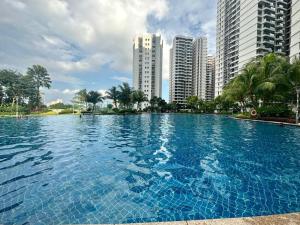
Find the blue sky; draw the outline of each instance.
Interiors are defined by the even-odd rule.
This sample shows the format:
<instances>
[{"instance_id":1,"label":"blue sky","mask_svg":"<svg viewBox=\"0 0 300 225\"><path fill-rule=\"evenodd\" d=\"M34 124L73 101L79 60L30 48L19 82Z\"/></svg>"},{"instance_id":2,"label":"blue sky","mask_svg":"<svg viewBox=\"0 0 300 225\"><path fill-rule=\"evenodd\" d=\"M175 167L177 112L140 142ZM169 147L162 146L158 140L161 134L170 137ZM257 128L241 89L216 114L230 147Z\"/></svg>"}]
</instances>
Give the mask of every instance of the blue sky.
<instances>
[{"instance_id":1,"label":"blue sky","mask_svg":"<svg viewBox=\"0 0 300 225\"><path fill-rule=\"evenodd\" d=\"M43 90L46 104L61 98L64 102L69 102L78 90L84 88L103 92L112 86L127 82L132 83L132 41L134 36L146 32L157 33L161 34L164 42L163 81L163 97L168 101L169 51L174 35L207 36L209 43L209 54L215 54L215 34L216 6L217 0L109 0L87 0L83 1L61 0L42 1L38 0L0 0L0 68L10 68L25 73L28 66L39 64L47 68L53 81L52 88L48 90Z\"/></svg>"}]
</instances>

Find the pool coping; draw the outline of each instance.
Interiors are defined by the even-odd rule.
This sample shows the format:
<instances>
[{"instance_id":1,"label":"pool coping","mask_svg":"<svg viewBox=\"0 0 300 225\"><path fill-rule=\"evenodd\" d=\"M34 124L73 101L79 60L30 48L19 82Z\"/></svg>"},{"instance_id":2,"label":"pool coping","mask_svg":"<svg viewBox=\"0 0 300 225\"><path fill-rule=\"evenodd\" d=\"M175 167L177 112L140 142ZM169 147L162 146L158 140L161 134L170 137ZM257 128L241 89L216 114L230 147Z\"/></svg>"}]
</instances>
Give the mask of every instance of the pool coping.
<instances>
[{"instance_id":1,"label":"pool coping","mask_svg":"<svg viewBox=\"0 0 300 225\"><path fill-rule=\"evenodd\" d=\"M262 120L253 119L239 118L232 116L230 116L230 118L238 120L250 121L255 122L269 123L273 124L282 125L286 125L290 126L299 127L300 129L300 123L298 124L289 123L283 122L270 121Z\"/></svg>"},{"instance_id":2,"label":"pool coping","mask_svg":"<svg viewBox=\"0 0 300 225\"><path fill-rule=\"evenodd\" d=\"M178 221L164 222L160 222L138 223L134 223L131 225L299 225L300 223L300 212L296 212L294 213L280 214L264 216L251 217L231 218L219 219L197 220ZM114 224L117 225L122 225L120 224ZM124 225L126 224L121 224Z\"/></svg>"}]
</instances>

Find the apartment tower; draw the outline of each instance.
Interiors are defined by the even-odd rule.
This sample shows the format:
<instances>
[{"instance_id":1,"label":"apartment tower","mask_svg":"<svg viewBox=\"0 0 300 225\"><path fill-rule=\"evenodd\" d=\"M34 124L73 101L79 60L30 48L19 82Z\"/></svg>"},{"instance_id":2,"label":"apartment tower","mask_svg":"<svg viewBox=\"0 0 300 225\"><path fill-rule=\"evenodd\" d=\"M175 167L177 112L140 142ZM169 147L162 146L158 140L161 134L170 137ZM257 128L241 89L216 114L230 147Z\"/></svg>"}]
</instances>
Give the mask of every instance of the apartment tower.
<instances>
[{"instance_id":1,"label":"apartment tower","mask_svg":"<svg viewBox=\"0 0 300 225\"><path fill-rule=\"evenodd\" d=\"M261 0L259 1L241 0L240 9L240 30L239 53L239 71L243 69L246 63L255 58L272 52L286 56L289 56L289 40L290 26L289 11L290 9L289 0Z\"/></svg>"},{"instance_id":2,"label":"apartment tower","mask_svg":"<svg viewBox=\"0 0 300 225\"><path fill-rule=\"evenodd\" d=\"M170 51L170 68L169 91L169 101L174 102L180 105L186 105L186 98L192 95L192 67L193 45L193 38L189 37L181 36L176 36L173 40L173 45Z\"/></svg>"},{"instance_id":3,"label":"apartment tower","mask_svg":"<svg viewBox=\"0 0 300 225\"><path fill-rule=\"evenodd\" d=\"M152 34L143 34L143 35L135 37L133 45L133 88L136 90L142 90L149 101L153 96L161 97L162 93L162 70L163 48L163 43L160 35Z\"/></svg>"},{"instance_id":4,"label":"apartment tower","mask_svg":"<svg viewBox=\"0 0 300 225\"><path fill-rule=\"evenodd\" d=\"M215 57L213 56L209 56L207 57L206 72L206 87L205 100L210 101L214 99L215 81Z\"/></svg>"},{"instance_id":5,"label":"apartment tower","mask_svg":"<svg viewBox=\"0 0 300 225\"><path fill-rule=\"evenodd\" d=\"M223 87L227 84L229 80L237 74L238 70L238 61L239 53L238 55L239 41L239 34L240 12L240 0L218 0L217 9L217 23L216 46L216 66L215 89L215 96L221 95Z\"/></svg>"},{"instance_id":6,"label":"apartment tower","mask_svg":"<svg viewBox=\"0 0 300 225\"><path fill-rule=\"evenodd\" d=\"M200 99L206 100L206 80L207 76L206 72L207 58L207 38L205 37L202 37L195 39L193 43L192 70L192 95L194 96L198 96L199 100Z\"/></svg>"},{"instance_id":7,"label":"apartment tower","mask_svg":"<svg viewBox=\"0 0 300 225\"><path fill-rule=\"evenodd\" d=\"M290 30L291 34L290 43L290 60L292 61L296 58L300 59L300 0L291 0L291 25Z\"/></svg>"},{"instance_id":8,"label":"apartment tower","mask_svg":"<svg viewBox=\"0 0 300 225\"><path fill-rule=\"evenodd\" d=\"M224 86L243 69L246 63L260 56L273 52L286 56L293 55L290 51L290 44L291 42L291 49L294 42L297 49L297 30L300 26L291 24L290 16L292 12L295 18L299 18L299 10L296 9L299 4L299 0L293 0L295 4L291 6L291 0L218 0L217 23L217 36L216 43L217 47L216 56L216 69L215 92L215 96L220 95ZM293 33L296 34L294 40L290 39L290 34L293 27ZM294 19L294 23L297 24L297 19ZM298 44L299 42L299 34L298 36Z\"/></svg>"}]
</instances>

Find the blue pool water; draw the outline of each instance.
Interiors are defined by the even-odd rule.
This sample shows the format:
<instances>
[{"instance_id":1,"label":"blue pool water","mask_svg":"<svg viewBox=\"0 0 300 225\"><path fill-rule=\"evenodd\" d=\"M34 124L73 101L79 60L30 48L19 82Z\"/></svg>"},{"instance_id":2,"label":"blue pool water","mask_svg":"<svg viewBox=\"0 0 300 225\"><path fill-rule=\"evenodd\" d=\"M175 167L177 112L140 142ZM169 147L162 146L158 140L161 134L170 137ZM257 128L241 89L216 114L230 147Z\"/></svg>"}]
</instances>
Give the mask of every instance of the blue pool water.
<instances>
[{"instance_id":1,"label":"blue pool water","mask_svg":"<svg viewBox=\"0 0 300 225\"><path fill-rule=\"evenodd\" d=\"M88 116L81 119L77 116L56 116L17 120L13 119L0 119L0 223L11 224L107 223L121 223L219 218L276 214L300 211L300 128L234 120L223 116L197 115L143 115L141 116Z\"/></svg>"}]
</instances>

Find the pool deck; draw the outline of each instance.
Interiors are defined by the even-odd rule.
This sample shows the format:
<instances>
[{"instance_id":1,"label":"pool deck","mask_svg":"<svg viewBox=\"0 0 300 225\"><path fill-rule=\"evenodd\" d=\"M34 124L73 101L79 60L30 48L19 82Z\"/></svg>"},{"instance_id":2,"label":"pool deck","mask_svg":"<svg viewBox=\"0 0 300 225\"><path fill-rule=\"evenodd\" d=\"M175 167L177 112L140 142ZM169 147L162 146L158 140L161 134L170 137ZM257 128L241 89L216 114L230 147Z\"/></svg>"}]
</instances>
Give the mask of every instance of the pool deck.
<instances>
[{"instance_id":1,"label":"pool deck","mask_svg":"<svg viewBox=\"0 0 300 225\"><path fill-rule=\"evenodd\" d=\"M133 225L300 225L300 212L296 213L294 213L275 215L268 216L250 217L223 219L199 220L183 221L165 222L143 223L136 223Z\"/></svg>"}]
</instances>

